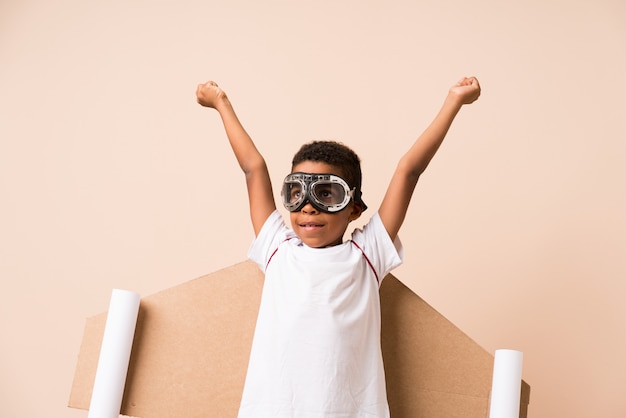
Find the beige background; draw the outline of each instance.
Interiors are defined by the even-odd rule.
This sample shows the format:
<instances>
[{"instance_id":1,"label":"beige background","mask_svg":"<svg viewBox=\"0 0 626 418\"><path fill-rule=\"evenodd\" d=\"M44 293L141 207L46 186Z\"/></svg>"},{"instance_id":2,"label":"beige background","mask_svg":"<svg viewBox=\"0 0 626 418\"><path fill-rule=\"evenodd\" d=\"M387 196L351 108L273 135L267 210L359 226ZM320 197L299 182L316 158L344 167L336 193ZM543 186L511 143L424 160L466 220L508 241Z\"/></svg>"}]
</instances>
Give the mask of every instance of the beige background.
<instances>
[{"instance_id":1,"label":"beige background","mask_svg":"<svg viewBox=\"0 0 626 418\"><path fill-rule=\"evenodd\" d=\"M443 147L421 181L401 233L408 261L394 273L490 352L502 347L524 351L524 378L532 385L531 418L580 417L623 418L626 414L626 261L626 105L626 4L622 0L498 2L430 1L155 1L3 0L0 4L0 392L1 417L87 417L87 413L66 408L85 318L107 309L111 288L120 287L146 295L244 260L251 235L244 182L225 139L217 114L195 104L195 85L212 77L227 90L248 130L268 160L275 187L288 171L290 158L302 142L317 138L338 138L353 147L363 158L365 198L371 208L361 222L370 217L379 203L397 159L433 117L451 84L464 75L478 75L484 88L481 100L461 112Z\"/></svg>"}]
</instances>

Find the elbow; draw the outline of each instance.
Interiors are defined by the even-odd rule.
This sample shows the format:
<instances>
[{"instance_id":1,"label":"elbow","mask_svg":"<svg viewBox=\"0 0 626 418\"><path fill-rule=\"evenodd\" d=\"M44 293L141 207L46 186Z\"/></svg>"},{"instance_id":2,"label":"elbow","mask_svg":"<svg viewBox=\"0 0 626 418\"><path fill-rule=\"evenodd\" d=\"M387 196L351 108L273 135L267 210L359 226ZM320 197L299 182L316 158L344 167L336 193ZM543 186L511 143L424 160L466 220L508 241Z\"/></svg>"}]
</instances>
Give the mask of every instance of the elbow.
<instances>
[{"instance_id":1,"label":"elbow","mask_svg":"<svg viewBox=\"0 0 626 418\"><path fill-rule=\"evenodd\" d=\"M264 173L262 174L268 173L267 165L263 157L259 156L260 157L254 159L250 161L246 164L241 166L242 169L246 177L252 177L259 173Z\"/></svg>"},{"instance_id":2,"label":"elbow","mask_svg":"<svg viewBox=\"0 0 626 418\"><path fill-rule=\"evenodd\" d=\"M426 167L425 166L412 164L404 158L399 161L396 170L396 174L404 178L411 183L417 183L421 174L425 171Z\"/></svg>"}]
</instances>

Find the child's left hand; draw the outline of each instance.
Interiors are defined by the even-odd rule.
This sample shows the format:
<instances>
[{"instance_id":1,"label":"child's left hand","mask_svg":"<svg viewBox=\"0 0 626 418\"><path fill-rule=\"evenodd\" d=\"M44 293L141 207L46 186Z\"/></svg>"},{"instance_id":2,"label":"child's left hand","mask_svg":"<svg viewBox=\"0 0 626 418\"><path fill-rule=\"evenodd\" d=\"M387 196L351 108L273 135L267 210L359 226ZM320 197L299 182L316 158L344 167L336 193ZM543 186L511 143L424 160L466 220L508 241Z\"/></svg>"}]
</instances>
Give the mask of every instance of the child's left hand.
<instances>
[{"instance_id":1,"label":"child's left hand","mask_svg":"<svg viewBox=\"0 0 626 418\"><path fill-rule=\"evenodd\" d=\"M462 104L468 104L472 103L479 98L481 91L480 85L476 77L464 77L457 82L454 86L449 89L449 94L455 96L460 100Z\"/></svg>"},{"instance_id":2,"label":"child's left hand","mask_svg":"<svg viewBox=\"0 0 626 418\"><path fill-rule=\"evenodd\" d=\"M227 99L225 92L213 81L209 81L198 85L196 92L197 101L201 106L217 109L220 103Z\"/></svg>"}]
</instances>

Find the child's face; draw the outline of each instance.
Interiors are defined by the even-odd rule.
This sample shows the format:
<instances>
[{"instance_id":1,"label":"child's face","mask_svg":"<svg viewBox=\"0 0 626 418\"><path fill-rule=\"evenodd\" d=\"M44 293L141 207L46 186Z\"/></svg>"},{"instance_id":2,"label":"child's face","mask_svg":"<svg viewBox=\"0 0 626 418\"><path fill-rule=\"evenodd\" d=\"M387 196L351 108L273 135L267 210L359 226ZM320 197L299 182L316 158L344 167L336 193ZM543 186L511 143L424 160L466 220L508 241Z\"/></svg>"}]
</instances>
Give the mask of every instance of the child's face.
<instances>
[{"instance_id":1,"label":"child's face","mask_svg":"<svg viewBox=\"0 0 626 418\"><path fill-rule=\"evenodd\" d=\"M294 231L303 242L305 244L310 247L319 248L337 245L342 243L344 234L349 223L359 217L362 211L361 206L351 201L345 209L335 213L326 213L315 209L308 201L300 211L290 212L290 218L292 227ZM293 172L317 173L334 174L342 177L342 173L336 167L322 162L310 161L304 161L293 167Z\"/></svg>"}]
</instances>

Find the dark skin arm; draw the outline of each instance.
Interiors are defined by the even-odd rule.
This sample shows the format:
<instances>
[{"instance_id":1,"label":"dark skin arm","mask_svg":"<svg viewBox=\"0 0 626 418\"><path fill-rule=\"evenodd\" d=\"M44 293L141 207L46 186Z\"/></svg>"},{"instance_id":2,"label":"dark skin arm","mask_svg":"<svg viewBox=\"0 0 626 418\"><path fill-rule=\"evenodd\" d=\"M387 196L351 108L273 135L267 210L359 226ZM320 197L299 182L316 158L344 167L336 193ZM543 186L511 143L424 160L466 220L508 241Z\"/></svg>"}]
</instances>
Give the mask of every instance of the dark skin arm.
<instances>
[{"instance_id":1,"label":"dark skin arm","mask_svg":"<svg viewBox=\"0 0 626 418\"><path fill-rule=\"evenodd\" d=\"M480 95L481 90L478 80L474 77L462 79L450 89L446 98L440 110L432 122L418 138L407 152L400 160L393 175L379 210L380 217L390 237L394 240L405 218L411 198L420 176L424 171L436 153L443 141L455 117L463 105L473 103Z\"/></svg>"},{"instance_id":2,"label":"dark skin arm","mask_svg":"<svg viewBox=\"0 0 626 418\"><path fill-rule=\"evenodd\" d=\"M263 225L272 212L276 209L270 177L265 160L258 150L250 137L243 127L236 114L232 105L225 92L214 81L209 81L203 84L199 84L196 91L197 100L200 105L217 110L222 120L229 142L237 160L245 176L249 199L250 215L255 235L259 233Z\"/></svg>"}]
</instances>

